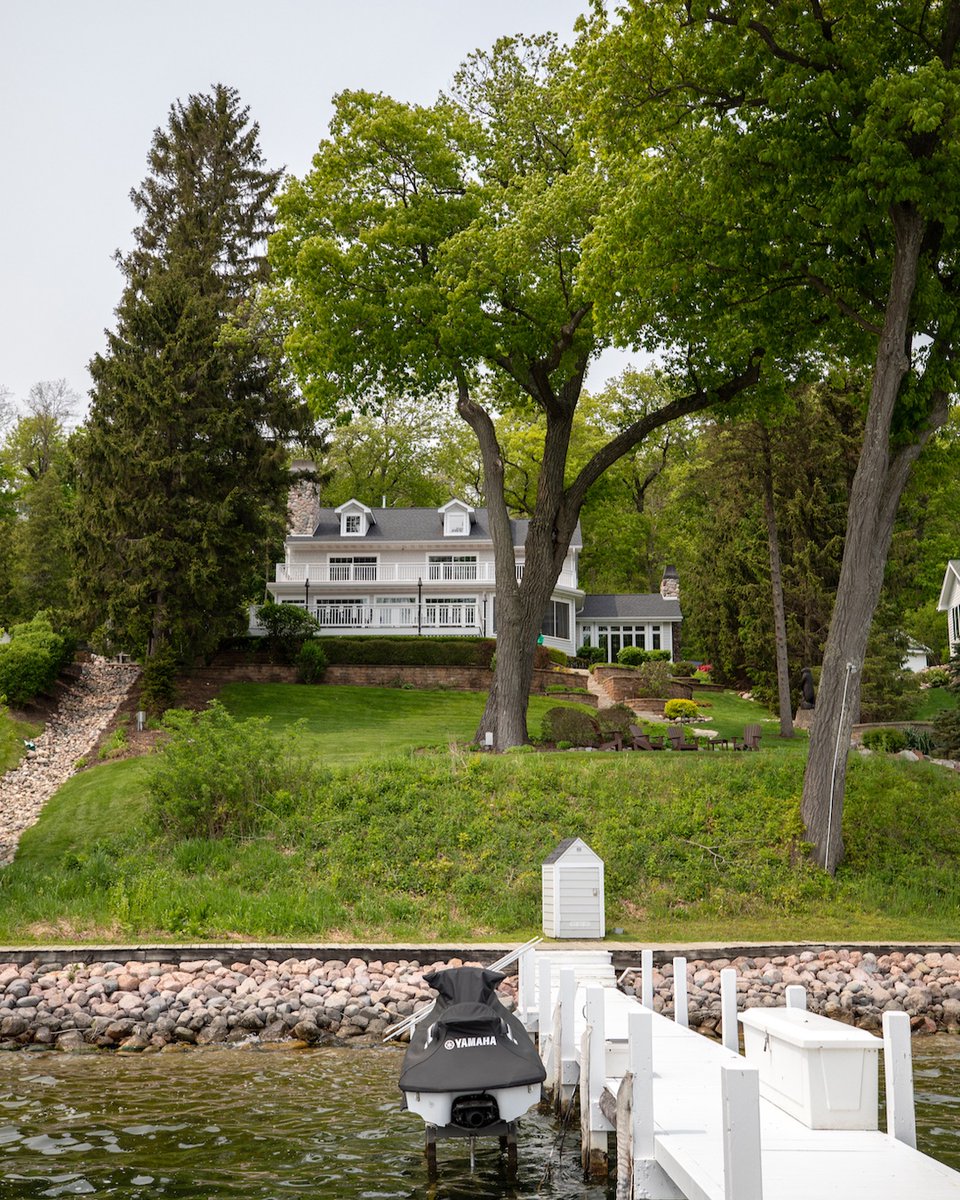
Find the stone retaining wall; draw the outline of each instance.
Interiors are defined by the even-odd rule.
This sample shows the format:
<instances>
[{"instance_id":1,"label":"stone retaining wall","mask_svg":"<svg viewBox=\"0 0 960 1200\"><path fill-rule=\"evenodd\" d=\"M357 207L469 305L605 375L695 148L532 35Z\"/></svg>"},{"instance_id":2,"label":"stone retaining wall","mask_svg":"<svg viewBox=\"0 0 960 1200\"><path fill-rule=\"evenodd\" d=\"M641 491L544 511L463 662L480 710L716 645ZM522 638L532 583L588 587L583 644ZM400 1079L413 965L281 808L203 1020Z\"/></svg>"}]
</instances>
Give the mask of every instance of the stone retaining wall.
<instances>
[{"instance_id":1,"label":"stone retaining wall","mask_svg":"<svg viewBox=\"0 0 960 1200\"><path fill-rule=\"evenodd\" d=\"M154 1050L170 1045L294 1040L308 1045L332 1039L379 1039L388 1026L408 1015L433 995L422 979L431 969L463 965L462 957L427 963L414 960L380 961L353 957L348 960L308 958L264 959L228 963L222 959L179 959L121 962L0 964L0 1050L26 1048ZM960 1031L960 959L953 953L892 951L879 955L870 951L828 949L762 957L695 959L688 962L690 1025L716 1036L720 1021L720 971L729 965L737 969L740 1007L779 1006L790 983L806 986L809 1010L878 1032L884 1010L906 1010L915 1032ZM654 1008L669 1015L673 1012L672 962L654 968ZM517 980L515 975L500 985L501 997L509 1008L516 1005ZM630 991L635 978L626 977L625 988Z\"/></svg>"},{"instance_id":2,"label":"stone retaining wall","mask_svg":"<svg viewBox=\"0 0 960 1200\"><path fill-rule=\"evenodd\" d=\"M331 664L326 669L322 683L333 685L381 687L393 687L408 684L415 689L444 689L474 691L488 691L492 678L492 671L487 668L463 666L415 666L407 665ZM266 683L297 683L297 671L295 666L238 660L191 668L188 674L191 679L211 683L218 687L237 682ZM585 677L581 673L559 670L534 670L532 690L541 694L548 687L562 686L583 687Z\"/></svg>"}]
</instances>

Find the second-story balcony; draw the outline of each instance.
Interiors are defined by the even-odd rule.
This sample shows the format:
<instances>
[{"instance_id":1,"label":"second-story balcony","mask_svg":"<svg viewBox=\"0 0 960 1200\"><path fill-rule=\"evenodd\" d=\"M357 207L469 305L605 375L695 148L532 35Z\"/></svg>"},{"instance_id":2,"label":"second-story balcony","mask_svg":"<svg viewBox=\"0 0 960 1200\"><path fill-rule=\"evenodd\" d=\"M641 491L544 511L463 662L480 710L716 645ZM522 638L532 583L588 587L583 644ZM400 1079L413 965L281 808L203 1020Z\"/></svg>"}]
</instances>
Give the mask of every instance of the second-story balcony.
<instances>
[{"instance_id":1,"label":"second-story balcony","mask_svg":"<svg viewBox=\"0 0 960 1200\"><path fill-rule=\"evenodd\" d=\"M493 563L479 562L444 562L422 563L310 562L306 563L276 563L274 580L278 583L293 583L317 585L354 583L415 585L419 583L495 584L495 569ZM557 581L560 586L577 587L574 571L564 570ZM519 562L516 566L516 579L522 581L524 564Z\"/></svg>"}]
</instances>

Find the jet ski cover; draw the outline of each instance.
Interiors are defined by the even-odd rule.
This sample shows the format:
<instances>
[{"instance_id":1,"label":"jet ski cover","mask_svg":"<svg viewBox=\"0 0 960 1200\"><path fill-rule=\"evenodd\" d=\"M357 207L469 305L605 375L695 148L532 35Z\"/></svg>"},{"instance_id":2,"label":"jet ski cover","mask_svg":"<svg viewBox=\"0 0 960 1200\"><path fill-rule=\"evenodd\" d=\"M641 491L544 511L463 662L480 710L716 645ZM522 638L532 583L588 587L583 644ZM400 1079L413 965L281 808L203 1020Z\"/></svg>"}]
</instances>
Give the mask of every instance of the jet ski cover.
<instances>
[{"instance_id":1,"label":"jet ski cover","mask_svg":"<svg viewBox=\"0 0 960 1200\"><path fill-rule=\"evenodd\" d=\"M452 1092L460 1094L540 1083L546 1074L536 1048L519 1019L507 1011L496 996L495 986L505 978L503 974L477 967L459 967L431 973L423 979L439 993L433 1012L414 1029L399 1078L400 1090L407 1092Z\"/></svg>"}]
</instances>

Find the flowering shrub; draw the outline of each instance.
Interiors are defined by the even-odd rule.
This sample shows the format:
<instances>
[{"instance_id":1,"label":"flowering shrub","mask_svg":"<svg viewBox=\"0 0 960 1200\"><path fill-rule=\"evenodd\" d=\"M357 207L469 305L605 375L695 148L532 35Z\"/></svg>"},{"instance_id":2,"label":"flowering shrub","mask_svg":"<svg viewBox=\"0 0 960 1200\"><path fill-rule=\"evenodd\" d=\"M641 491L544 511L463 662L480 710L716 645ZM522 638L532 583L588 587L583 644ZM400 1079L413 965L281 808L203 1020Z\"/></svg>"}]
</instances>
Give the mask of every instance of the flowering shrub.
<instances>
[{"instance_id":1,"label":"flowering shrub","mask_svg":"<svg viewBox=\"0 0 960 1200\"><path fill-rule=\"evenodd\" d=\"M670 720L695 720L699 718L699 709L697 704L691 700L681 699L671 699L664 706L664 716Z\"/></svg>"}]
</instances>

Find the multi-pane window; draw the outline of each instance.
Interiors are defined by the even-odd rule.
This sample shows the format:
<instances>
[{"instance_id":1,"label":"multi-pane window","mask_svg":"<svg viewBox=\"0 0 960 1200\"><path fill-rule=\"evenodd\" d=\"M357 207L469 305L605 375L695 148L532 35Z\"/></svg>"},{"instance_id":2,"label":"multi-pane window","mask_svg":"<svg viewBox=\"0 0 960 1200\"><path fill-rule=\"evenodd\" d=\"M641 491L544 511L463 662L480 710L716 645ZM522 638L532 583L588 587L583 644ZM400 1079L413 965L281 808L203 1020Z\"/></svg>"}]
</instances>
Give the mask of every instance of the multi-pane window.
<instances>
[{"instance_id":1,"label":"multi-pane window","mask_svg":"<svg viewBox=\"0 0 960 1200\"><path fill-rule=\"evenodd\" d=\"M344 514L343 523L343 534L359 534L362 532L361 523L361 514Z\"/></svg>"},{"instance_id":2,"label":"multi-pane window","mask_svg":"<svg viewBox=\"0 0 960 1200\"><path fill-rule=\"evenodd\" d=\"M569 639L570 633L570 606L568 602L555 600L550 602L542 624L541 631L544 636L549 636L561 639Z\"/></svg>"}]
</instances>

